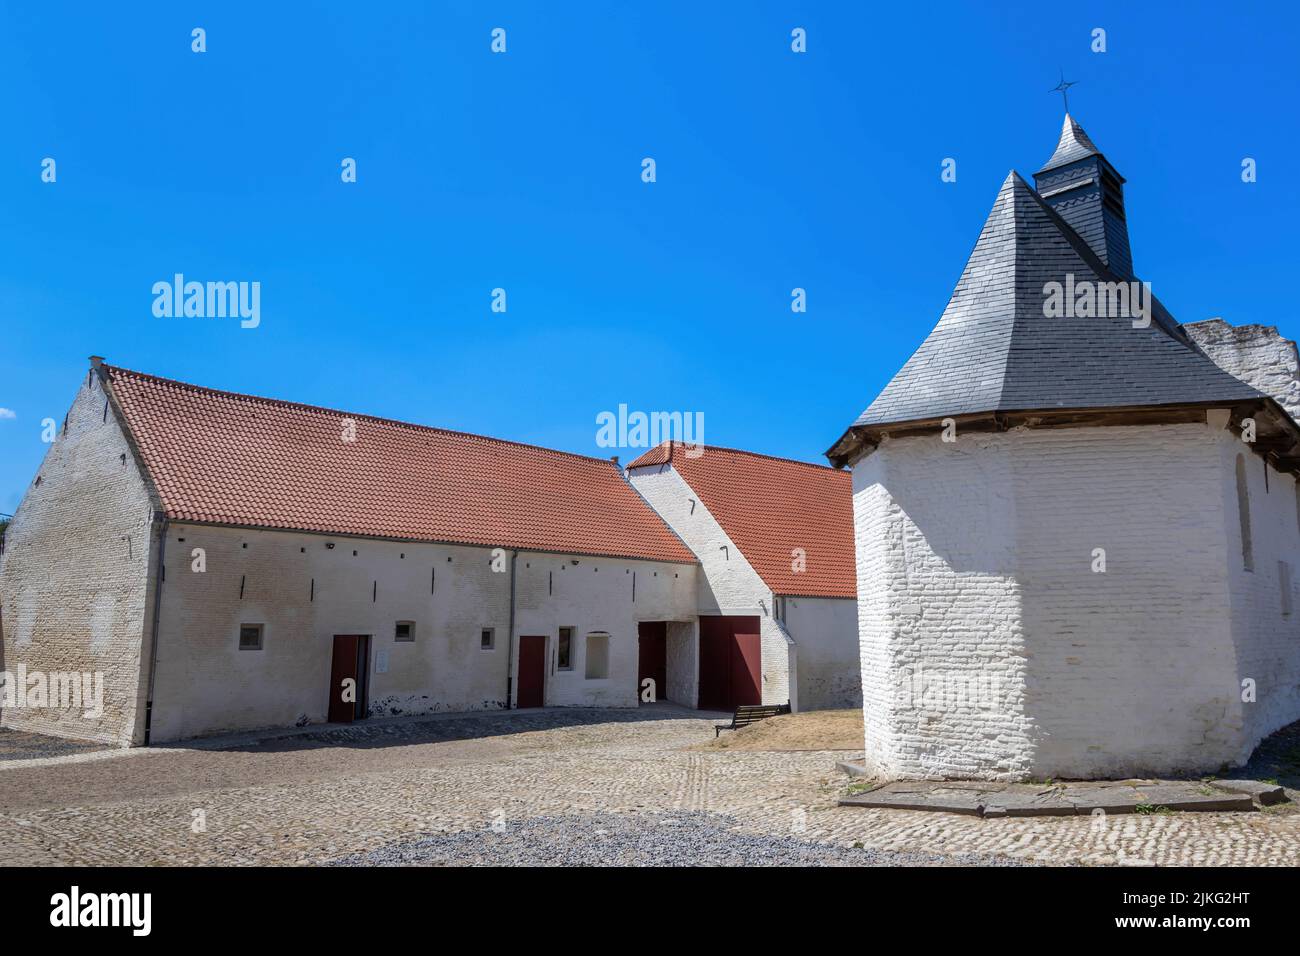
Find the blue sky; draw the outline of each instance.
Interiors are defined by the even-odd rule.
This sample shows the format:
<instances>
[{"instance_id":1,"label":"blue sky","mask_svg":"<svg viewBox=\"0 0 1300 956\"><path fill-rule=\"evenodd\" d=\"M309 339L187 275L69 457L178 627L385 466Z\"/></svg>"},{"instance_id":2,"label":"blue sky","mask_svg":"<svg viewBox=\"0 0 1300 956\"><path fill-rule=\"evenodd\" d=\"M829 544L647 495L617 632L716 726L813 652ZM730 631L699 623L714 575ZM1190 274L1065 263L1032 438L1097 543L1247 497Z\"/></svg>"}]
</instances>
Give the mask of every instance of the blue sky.
<instances>
[{"instance_id":1,"label":"blue sky","mask_svg":"<svg viewBox=\"0 0 1300 956\"><path fill-rule=\"evenodd\" d=\"M0 500L0 511L13 512L41 460L40 419L62 418L93 352L126 367L213 386L603 455L632 451L596 447L596 415L617 408L703 412L707 442L814 461L873 398L936 322L1008 169L1030 174L1051 154L1062 122L1057 70L1076 80L1071 111L1124 176L1135 267L1182 322L1217 316L1300 334L1289 283L1296 271L1297 15L1289 5L1187 3L1133 11L1132 4L561 3L11 4L0 10L0 101L5 122L0 161L0 409ZM190 279L260 281L262 322L153 316L152 284L180 272ZM341 158L357 159L358 182L340 182ZM790 52L792 28L807 29L808 53ZM808 313L790 312L792 288L807 289ZM1242 158L1257 159L1259 182L1241 183ZM506 54L489 51L492 28L506 29ZM192 28L207 30L207 53L191 53ZM641 182L642 158L656 159L657 183ZM490 311L494 287L507 290L508 312ZM944 158L957 159L957 183L940 180ZM56 159L57 182L41 182L43 158ZM1090 51L1095 27L1106 29L1107 52Z\"/></svg>"}]
</instances>

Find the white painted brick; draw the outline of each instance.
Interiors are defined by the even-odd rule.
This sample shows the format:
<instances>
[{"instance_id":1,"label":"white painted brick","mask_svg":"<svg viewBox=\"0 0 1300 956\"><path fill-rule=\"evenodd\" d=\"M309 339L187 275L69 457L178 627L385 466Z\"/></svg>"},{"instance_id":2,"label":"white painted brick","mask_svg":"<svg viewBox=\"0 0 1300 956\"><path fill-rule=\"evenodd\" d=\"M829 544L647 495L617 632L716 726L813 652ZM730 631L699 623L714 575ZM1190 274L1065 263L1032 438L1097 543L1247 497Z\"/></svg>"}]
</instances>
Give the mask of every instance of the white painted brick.
<instances>
[{"instance_id":1,"label":"white painted brick","mask_svg":"<svg viewBox=\"0 0 1300 956\"><path fill-rule=\"evenodd\" d=\"M371 634L370 716L504 708L508 671L515 672L518 642L512 658L509 626L510 572L491 570L491 549L174 524L169 530L156 682L153 741L158 742L213 733L325 721L334 634ZM695 566L521 551L517 566L515 634L548 637L545 700L547 706L637 707L638 620L691 620L694 606ZM585 636L597 631L611 635L609 678L588 680L585 675ZM559 626L576 628L573 670L561 671L554 665ZM265 625L264 650L238 650L240 623ZM396 643L393 631L398 620L415 621L415 642ZM192 550L206 549L206 573L191 572ZM495 628L495 649L480 649L480 631ZM376 654L387 653L387 672L377 673ZM632 594L632 572L637 576L635 601Z\"/></svg>"},{"instance_id":2,"label":"white painted brick","mask_svg":"<svg viewBox=\"0 0 1300 956\"><path fill-rule=\"evenodd\" d=\"M5 535L5 551L0 560L0 619L3 625L3 654L0 669L15 673L21 663L31 671L104 672L105 711L99 719L85 718L83 709L7 709L0 713L0 726L127 745L143 739L142 672L151 614L152 520L154 505L122 431L111 410L105 413L105 396L99 381L86 377L55 442L51 444L38 473L39 484L31 484Z\"/></svg>"},{"instance_id":3,"label":"white painted brick","mask_svg":"<svg viewBox=\"0 0 1300 956\"><path fill-rule=\"evenodd\" d=\"M888 440L854 466L855 531L858 554L859 621L868 761L895 776L1019 779L1030 777L1101 777L1207 769L1243 760L1263 734L1298 716L1296 684L1300 671L1300 629L1278 612L1276 558L1295 559L1300 538L1291 479L1273 474L1265 496L1261 459L1247 456L1261 488L1252 490L1257 572L1244 581L1237 535L1232 436L1207 424L963 434L954 445L927 436ZM1001 688L996 704L944 701L915 707L901 692L919 668L933 677L976 679ZM1276 675L1264 704L1244 705L1238 699L1242 667ZM1106 549L1107 573L1091 572L1092 550Z\"/></svg>"}]
</instances>

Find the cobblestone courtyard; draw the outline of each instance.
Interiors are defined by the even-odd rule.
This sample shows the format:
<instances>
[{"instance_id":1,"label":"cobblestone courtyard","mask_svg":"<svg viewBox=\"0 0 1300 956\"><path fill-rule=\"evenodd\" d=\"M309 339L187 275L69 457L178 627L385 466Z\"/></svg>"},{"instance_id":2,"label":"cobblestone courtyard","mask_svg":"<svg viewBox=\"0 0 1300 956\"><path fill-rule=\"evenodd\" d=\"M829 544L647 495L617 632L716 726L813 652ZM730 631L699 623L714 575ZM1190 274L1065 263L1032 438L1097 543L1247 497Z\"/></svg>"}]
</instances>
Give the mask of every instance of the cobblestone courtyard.
<instances>
[{"instance_id":1,"label":"cobblestone courtyard","mask_svg":"<svg viewBox=\"0 0 1300 956\"><path fill-rule=\"evenodd\" d=\"M713 738L713 717L663 706L641 711L545 711L401 721L204 747L87 753L49 759L0 761L0 864L316 864L338 860L381 862L386 848L419 840L439 846L433 862L511 862L509 846L518 846L519 862L539 862L526 843L535 832L577 841L595 839L589 821L608 821L600 833L649 827L694 834L702 821L724 836L735 832L736 845L782 855L790 862L809 862L803 849L825 850L828 862L845 863L844 849L862 849L862 863L957 863L1004 861L1070 864L1300 864L1300 814L1290 807L1254 813L1202 813L997 819L835 806L850 781L832 768L843 752L734 752L685 749ZM639 843L630 860L644 862L657 851ZM735 857L717 854L702 861L735 862ZM416 858L392 851L397 862Z\"/></svg>"}]
</instances>

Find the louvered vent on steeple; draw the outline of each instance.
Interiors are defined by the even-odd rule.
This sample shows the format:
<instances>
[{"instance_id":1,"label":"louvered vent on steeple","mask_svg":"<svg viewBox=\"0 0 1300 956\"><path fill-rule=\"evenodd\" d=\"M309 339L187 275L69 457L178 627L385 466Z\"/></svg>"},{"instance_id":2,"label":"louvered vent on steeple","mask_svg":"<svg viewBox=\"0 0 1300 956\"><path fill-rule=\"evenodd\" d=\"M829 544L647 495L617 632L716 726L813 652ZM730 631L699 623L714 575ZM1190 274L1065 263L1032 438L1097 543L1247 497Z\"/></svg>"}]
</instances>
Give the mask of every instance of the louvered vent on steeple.
<instances>
[{"instance_id":1,"label":"louvered vent on steeple","mask_svg":"<svg viewBox=\"0 0 1300 956\"><path fill-rule=\"evenodd\" d=\"M1106 159L1075 120L1067 112L1057 148L1047 164L1034 175L1037 192L1074 230L1118 278L1129 279L1134 277L1125 211L1123 187L1125 180Z\"/></svg>"}]
</instances>

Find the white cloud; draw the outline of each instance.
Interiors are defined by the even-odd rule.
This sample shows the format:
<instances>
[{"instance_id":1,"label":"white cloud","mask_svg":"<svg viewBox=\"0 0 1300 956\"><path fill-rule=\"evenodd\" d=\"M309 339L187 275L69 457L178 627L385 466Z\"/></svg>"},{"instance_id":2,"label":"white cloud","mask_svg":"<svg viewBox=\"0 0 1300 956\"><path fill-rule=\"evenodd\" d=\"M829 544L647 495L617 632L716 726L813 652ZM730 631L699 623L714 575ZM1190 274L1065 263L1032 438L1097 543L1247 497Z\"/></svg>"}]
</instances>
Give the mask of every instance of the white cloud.
<instances>
[{"instance_id":1,"label":"white cloud","mask_svg":"<svg viewBox=\"0 0 1300 956\"><path fill-rule=\"evenodd\" d=\"M14 419L17 417L15 412L9 408L0 407L0 420L7 419Z\"/></svg>"}]
</instances>

